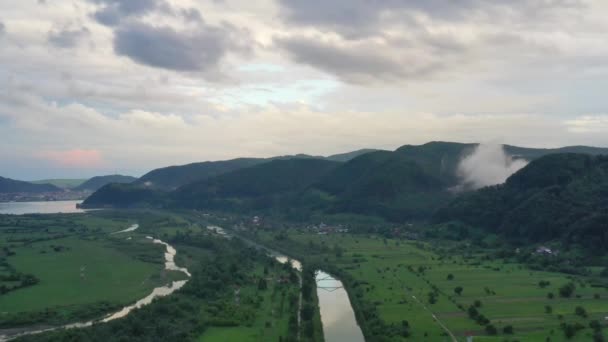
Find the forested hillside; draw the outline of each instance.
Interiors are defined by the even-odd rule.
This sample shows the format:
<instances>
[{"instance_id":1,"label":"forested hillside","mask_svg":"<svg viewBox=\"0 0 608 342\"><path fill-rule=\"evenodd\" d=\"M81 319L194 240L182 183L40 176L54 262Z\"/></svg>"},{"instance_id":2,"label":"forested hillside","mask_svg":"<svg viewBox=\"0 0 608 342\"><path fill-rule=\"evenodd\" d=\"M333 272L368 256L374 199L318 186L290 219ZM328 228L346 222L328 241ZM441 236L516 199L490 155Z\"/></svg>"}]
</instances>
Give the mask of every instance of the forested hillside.
<instances>
[{"instance_id":1,"label":"forested hillside","mask_svg":"<svg viewBox=\"0 0 608 342\"><path fill-rule=\"evenodd\" d=\"M61 189L53 185L49 184L37 184L0 177L0 193L36 193L51 192L62 191Z\"/></svg>"},{"instance_id":2,"label":"forested hillside","mask_svg":"<svg viewBox=\"0 0 608 342\"><path fill-rule=\"evenodd\" d=\"M509 178L505 184L487 188L458 197L446 207L439 210L435 217L436 222L459 221L469 225L502 235L512 241L528 243L558 239L566 246L576 244L604 253L608 240L608 156L594 156L579 154L555 154L539 158Z\"/></svg>"},{"instance_id":3,"label":"forested hillside","mask_svg":"<svg viewBox=\"0 0 608 342\"><path fill-rule=\"evenodd\" d=\"M442 207L461 194L452 190L461 182L458 171L461 160L475 150L478 145L444 142L432 142L418 146L406 145L394 151L359 151L336 157L347 162L329 162L330 157L320 158L304 155L278 157L267 159L236 159L231 161L202 163L156 170L151 172L130 186L105 187L84 202L86 207L105 206L166 206L177 208L215 209L243 211L258 211L265 210L282 215L304 219L316 214L328 214L345 213L375 216L398 222L430 218ZM533 160L547 154L571 150L587 152L586 158L608 150L588 147L568 147L560 149L534 149L511 146L504 146L506 157ZM497 224L498 216L485 211L478 214ZM163 194L150 189L165 190L181 184L178 189ZM496 190L488 189L480 192L479 196ZM503 201L494 198L482 200ZM476 211L481 209L469 208Z\"/></svg>"},{"instance_id":4,"label":"forested hillside","mask_svg":"<svg viewBox=\"0 0 608 342\"><path fill-rule=\"evenodd\" d=\"M135 177L119 175L109 175L107 176L97 176L92 178L88 180L82 184L74 188L73 190L80 191L95 191L108 184L113 183L130 183L136 180Z\"/></svg>"}]
</instances>

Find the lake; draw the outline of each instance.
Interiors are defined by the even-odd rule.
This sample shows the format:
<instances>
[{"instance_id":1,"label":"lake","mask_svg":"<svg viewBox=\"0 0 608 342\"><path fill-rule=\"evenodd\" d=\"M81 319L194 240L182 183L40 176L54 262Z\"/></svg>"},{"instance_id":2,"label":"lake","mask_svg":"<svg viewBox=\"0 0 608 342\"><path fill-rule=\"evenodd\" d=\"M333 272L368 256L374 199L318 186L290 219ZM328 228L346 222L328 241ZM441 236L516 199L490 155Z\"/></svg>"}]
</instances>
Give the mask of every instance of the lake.
<instances>
[{"instance_id":1,"label":"lake","mask_svg":"<svg viewBox=\"0 0 608 342\"><path fill-rule=\"evenodd\" d=\"M76 205L83 201L72 200L70 201L55 201L33 202L4 202L0 203L0 214L12 214L16 215L31 214L41 214L64 213L78 213L85 212L85 210L76 208Z\"/></svg>"}]
</instances>

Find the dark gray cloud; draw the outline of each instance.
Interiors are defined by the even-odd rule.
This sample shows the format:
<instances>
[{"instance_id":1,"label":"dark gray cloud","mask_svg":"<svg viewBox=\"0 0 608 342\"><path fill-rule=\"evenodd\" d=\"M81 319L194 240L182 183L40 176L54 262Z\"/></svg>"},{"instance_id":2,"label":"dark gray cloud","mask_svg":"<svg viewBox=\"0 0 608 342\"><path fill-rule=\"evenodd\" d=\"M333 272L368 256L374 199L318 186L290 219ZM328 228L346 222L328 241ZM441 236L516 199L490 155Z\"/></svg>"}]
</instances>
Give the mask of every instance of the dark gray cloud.
<instances>
[{"instance_id":1,"label":"dark gray cloud","mask_svg":"<svg viewBox=\"0 0 608 342\"><path fill-rule=\"evenodd\" d=\"M473 17L484 16L498 18L516 16L534 17L558 9L579 8L583 6L580 0L512 0L508 1L500 0L377 0L334 0L330 1L320 0L279 0L283 13L284 19L288 22L294 24L319 27L333 30L347 36L367 35L376 32L388 23L396 21L407 21L415 14L423 14L437 20L461 20Z\"/></svg>"},{"instance_id":2,"label":"dark gray cloud","mask_svg":"<svg viewBox=\"0 0 608 342\"><path fill-rule=\"evenodd\" d=\"M119 24L121 20L127 17L135 17L142 16L152 11L159 9L165 9L169 6L162 0L88 0L101 6L97 11L93 13L93 17L101 24L109 26L115 26Z\"/></svg>"},{"instance_id":3,"label":"dark gray cloud","mask_svg":"<svg viewBox=\"0 0 608 342\"><path fill-rule=\"evenodd\" d=\"M58 30L53 30L49 32L47 39L49 43L56 47L63 48L72 48L78 45L80 40L90 35L90 30L84 26L79 28L65 28Z\"/></svg>"},{"instance_id":4,"label":"dark gray cloud","mask_svg":"<svg viewBox=\"0 0 608 342\"><path fill-rule=\"evenodd\" d=\"M346 46L341 42L329 42L320 40L315 37L292 36L285 38L279 38L275 40L276 44L287 51L296 62L309 65L335 75L349 83L371 83L375 81L394 81L402 79L416 78L431 74L441 67L438 63L424 59L409 58L401 56L395 57L386 49L377 46L373 48L363 48L359 45Z\"/></svg>"},{"instance_id":5,"label":"dark gray cloud","mask_svg":"<svg viewBox=\"0 0 608 342\"><path fill-rule=\"evenodd\" d=\"M201 24L196 30L188 31L177 31L169 27L156 27L142 23L131 23L126 25L121 25L115 32L114 48L116 53L128 57L138 63L161 68L179 71L206 71L216 68L221 60L230 50L243 48L235 38L235 33L231 27L213 27Z\"/></svg>"}]
</instances>

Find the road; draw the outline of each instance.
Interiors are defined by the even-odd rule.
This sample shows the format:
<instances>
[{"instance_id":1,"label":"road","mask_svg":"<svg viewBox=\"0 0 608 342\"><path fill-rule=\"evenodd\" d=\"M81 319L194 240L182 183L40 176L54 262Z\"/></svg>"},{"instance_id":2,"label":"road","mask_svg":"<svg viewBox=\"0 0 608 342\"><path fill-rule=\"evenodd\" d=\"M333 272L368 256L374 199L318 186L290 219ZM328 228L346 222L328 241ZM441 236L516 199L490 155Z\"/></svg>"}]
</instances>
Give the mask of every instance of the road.
<instances>
[{"instance_id":1,"label":"road","mask_svg":"<svg viewBox=\"0 0 608 342\"><path fill-rule=\"evenodd\" d=\"M418 303L427 311L431 314L432 317L443 329L451 338L453 342L458 342L457 338L455 336L437 317L426 305L419 300L417 298L415 295L412 295L412 298Z\"/></svg>"}]
</instances>

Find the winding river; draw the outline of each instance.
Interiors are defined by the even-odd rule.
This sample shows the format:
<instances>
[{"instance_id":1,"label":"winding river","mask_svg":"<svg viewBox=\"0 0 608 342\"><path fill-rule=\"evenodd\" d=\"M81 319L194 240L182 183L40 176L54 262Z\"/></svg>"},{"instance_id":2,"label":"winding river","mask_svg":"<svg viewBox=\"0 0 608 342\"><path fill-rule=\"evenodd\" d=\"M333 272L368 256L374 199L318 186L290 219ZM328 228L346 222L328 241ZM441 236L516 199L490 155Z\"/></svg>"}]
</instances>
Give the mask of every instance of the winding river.
<instances>
[{"instance_id":1,"label":"winding river","mask_svg":"<svg viewBox=\"0 0 608 342\"><path fill-rule=\"evenodd\" d=\"M0 333L0 342L4 342L21 336L30 335L64 329L82 328L91 326L94 324L104 323L127 316L132 311L136 309L149 304L156 298L167 296L171 294L184 286L188 280L174 281L169 285L154 288L152 292L147 296L139 300L134 304L124 307L120 310L110 314L100 319L63 325L61 326L38 328L31 328L15 329L10 332ZM190 273L186 268L178 267L175 263L174 259L177 252L175 248L164 241L148 236L146 238L151 240L156 244L161 244L165 246L166 250L164 254L165 260L165 270L179 271L191 277ZM112 233L117 234L136 231L139 227L139 224L135 224L124 230Z\"/></svg>"},{"instance_id":2,"label":"winding river","mask_svg":"<svg viewBox=\"0 0 608 342\"><path fill-rule=\"evenodd\" d=\"M326 342L364 342L365 340L362 332L358 324L347 293L340 280L319 269L316 273L317 290L321 319L323 327L324 338ZM239 236L239 238L245 242L258 248L264 249L268 254L280 263L284 263L291 262L291 266L299 271L303 270L301 262L253 241ZM215 226L209 226L207 228L223 236L230 236L222 228Z\"/></svg>"}]
</instances>

